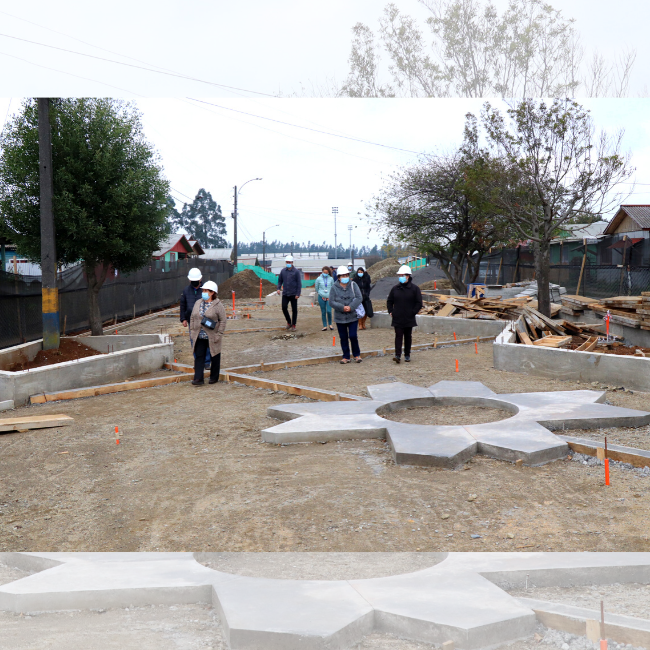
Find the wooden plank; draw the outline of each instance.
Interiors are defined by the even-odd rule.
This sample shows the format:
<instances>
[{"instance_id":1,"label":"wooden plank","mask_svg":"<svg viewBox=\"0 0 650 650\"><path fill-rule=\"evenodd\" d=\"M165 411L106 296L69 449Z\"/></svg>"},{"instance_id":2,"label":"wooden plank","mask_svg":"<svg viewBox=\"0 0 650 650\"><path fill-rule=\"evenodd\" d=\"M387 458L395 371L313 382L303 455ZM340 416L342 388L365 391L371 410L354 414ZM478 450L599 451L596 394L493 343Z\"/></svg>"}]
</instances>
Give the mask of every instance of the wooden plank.
<instances>
[{"instance_id":1,"label":"wooden plank","mask_svg":"<svg viewBox=\"0 0 650 650\"><path fill-rule=\"evenodd\" d=\"M526 345L532 345L533 343L530 338L527 331L524 318L520 315L515 324L515 328L518 335L522 343Z\"/></svg>"},{"instance_id":2,"label":"wooden plank","mask_svg":"<svg viewBox=\"0 0 650 650\"><path fill-rule=\"evenodd\" d=\"M545 347L558 348L563 347L570 344L572 337L568 336L555 336L551 335L537 340L533 342L533 346L534 345Z\"/></svg>"},{"instance_id":3,"label":"wooden plank","mask_svg":"<svg viewBox=\"0 0 650 650\"><path fill-rule=\"evenodd\" d=\"M47 415L0 419L0 432L18 431L65 426L72 424L74 421L73 417L61 414L55 415Z\"/></svg>"},{"instance_id":4,"label":"wooden plank","mask_svg":"<svg viewBox=\"0 0 650 650\"><path fill-rule=\"evenodd\" d=\"M593 350L597 345L598 341L598 337L591 337L576 349L576 351L580 351L589 352Z\"/></svg>"},{"instance_id":5,"label":"wooden plank","mask_svg":"<svg viewBox=\"0 0 650 650\"><path fill-rule=\"evenodd\" d=\"M72 389L49 393L43 393L36 395L30 397L30 403L34 404L65 400L75 399L140 389L177 383L191 380L192 376L187 374L173 376L131 381L76 389Z\"/></svg>"},{"instance_id":6,"label":"wooden plank","mask_svg":"<svg viewBox=\"0 0 650 650\"><path fill-rule=\"evenodd\" d=\"M536 318L542 321L546 326L557 334L561 335L565 333L563 328L551 319L542 314L534 308L528 306L523 309L533 314Z\"/></svg>"},{"instance_id":7,"label":"wooden plank","mask_svg":"<svg viewBox=\"0 0 650 650\"><path fill-rule=\"evenodd\" d=\"M636 467L641 467L650 466L650 451L616 445L608 443L607 448L607 457L616 461L628 463ZM570 436L558 435L558 437L565 441L573 451L587 455L593 456L597 456L597 449L604 448L604 442L587 439L575 438Z\"/></svg>"},{"instance_id":8,"label":"wooden plank","mask_svg":"<svg viewBox=\"0 0 650 650\"><path fill-rule=\"evenodd\" d=\"M456 311L456 307L452 304L448 303L443 306L443 308L438 312L437 316L441 317L445 317L450 316Z\"/></svg>"}]
</instances>

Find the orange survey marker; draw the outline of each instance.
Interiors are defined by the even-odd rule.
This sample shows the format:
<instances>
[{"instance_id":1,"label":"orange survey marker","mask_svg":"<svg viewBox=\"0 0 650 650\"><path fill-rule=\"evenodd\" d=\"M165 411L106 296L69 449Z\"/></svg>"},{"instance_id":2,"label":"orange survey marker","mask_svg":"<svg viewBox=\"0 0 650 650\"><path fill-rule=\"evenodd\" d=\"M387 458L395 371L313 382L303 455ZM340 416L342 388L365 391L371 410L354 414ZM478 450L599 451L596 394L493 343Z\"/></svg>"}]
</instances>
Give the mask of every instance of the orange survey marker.
<instances>
[{"instance_id":1,"label":"orange survey marker","mask_svg":"<svg viewBox=\"0 0 650 650\"><path fill-rule=\"evenodd\" d=\"M262 292L263 290L262 279L260 279L260 300L262 300Z\"/></svg>"},{"instance_id":2,"label":"orange survey marker","mask_svg":"<svg viewBox=\"0 0 650 650\"><path fill-rule=\"evenodd\" d=\"M453 332L454 340L457 340L457 337L456 332Z\"/></svg>"},{"instance_id":3,"label":"orange survey marker","mask_svg":"<svg viewBox=\"0 0 650 650\"><path fill-rule=\"evenodd\" d=\"M333 344L331 345L335 346L335 336L333 336Z\"/></svg>"},{"instance_id":4,"label":"orange survey marker","mask_svg":"<svg viewBox=\"0 0 650 650\"><path fill-rule=\"evenodd\" d=\"M119 435L119 431L118 426L115 426L115 434L116 444L119 445L120 443Z\"/></svg>"},{"instance_id":5,"label":"orange survey marker","mask_svg":"<svg viewBox=\"0 0 650 650\"><path fill-rule=\"evenodd\" d=\"M459 363L457 358L455 361L455 372L459 372Z\"/></svg>"},{"instance_id":6,"label":"orange survey marker","mask_svg":"<svg viewBox=\"0 0 650 650\"><path fill-rule=\"evenodd\" d=\"M475 342L475 353L478 354L478 343Z\"/></svg>"},{"instance_id":7,"label":"orange survey marker","mask_svg":"<svg viewBox=\"0 0 650 650\"><path fill-rule=\"evenodd\" d=\"M437 288L437 282L438 281L434 280L434 290L438 289Z\"/></svg>"},{"instance_id":8,"label":"orange survey marker","mask_svg":"<svg viewBox=\"0 0 650 650\"><path fill-rule=\"evenodd\" d=\"M232 306L233 314L234 316L235 308L235 292L233 289L232 294Z\"/></svg>"}]
</instances>

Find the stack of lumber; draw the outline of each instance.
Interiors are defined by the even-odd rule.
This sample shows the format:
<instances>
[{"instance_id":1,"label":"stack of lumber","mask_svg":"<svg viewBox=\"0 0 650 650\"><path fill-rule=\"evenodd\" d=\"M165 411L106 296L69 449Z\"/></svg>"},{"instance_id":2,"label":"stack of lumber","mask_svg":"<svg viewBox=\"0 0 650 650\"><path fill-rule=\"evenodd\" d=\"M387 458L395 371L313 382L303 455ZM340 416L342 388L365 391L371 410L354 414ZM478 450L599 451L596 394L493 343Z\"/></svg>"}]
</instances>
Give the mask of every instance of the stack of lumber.
<instances>
[{"instance_id":1,"label":"stack of lumber","mask_svg":"<svg viewBox=\"0 0 650 650\"><path fill-rule=\"evenodd\" d=\"M503 299L499 296L491 297L474 297L470 298L458 296L448 296L434 293L435 302L425 302L420 314L434 315L444 317L451 316L461 318L469 318L491 320L512 320L516 318L522 308L526 306L536 309L538 302L529 297ZM560 311L561 305L552 304L551 314L556 315Z\"/></svg>"},{"instance_id":2,"label":"stack of lumber","mask_svg":"<svg viewBox=\"0 0 650 650\"><path fill-rule=\"evenodd\" d=\"M610 322L636 328L640 327L643 314L637 312L638 308L643 310L643 296L621 296L602 299L598 302L590 304L589 308L596 313L605 316L608 310L610 313Z\"/></svg>"},{"instance_id":3,"label":"stack of lumber","mask_svg":"<svg viewBox=\"0 0 650 650\"><path fill-rule=\"evenodd\" d=\"M642 298L640 306L636 311L641 316L640 323L640 328L646 330L650 330L650 292L642 292L641 296Z\"/></svg>"},{"instance_id":4,"label":"stack of lumber","mask_svg":"<svg viewBox=\"0 0 650 650\"><path fill-rule=\"evenodd\" d=\"M562 307L560 311L563 315L581 316L585 309L589 309L591 304L598 303L598 299L589 298L582 296L565 294L561 297Z\"/></svg>"}]
</instances>

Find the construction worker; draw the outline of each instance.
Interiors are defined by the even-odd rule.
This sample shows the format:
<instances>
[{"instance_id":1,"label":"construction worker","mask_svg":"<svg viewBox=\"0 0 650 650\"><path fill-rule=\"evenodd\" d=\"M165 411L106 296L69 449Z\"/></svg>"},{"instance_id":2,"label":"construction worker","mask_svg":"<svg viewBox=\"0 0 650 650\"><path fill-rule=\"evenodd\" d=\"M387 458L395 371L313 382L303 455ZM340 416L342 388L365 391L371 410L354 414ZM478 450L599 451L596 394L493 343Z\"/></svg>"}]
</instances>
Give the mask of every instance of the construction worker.
<instances>
[{"instance_id":1,"label":"construction worker","mask_svg":"<svg viewBox=\"0 0 650 650\"><path fill-rule=\"evenodd\" d=\"M180 300L180 320L183 326L187 328L190 321L193 308L197 300L201 298L202 291L200 287L202 276L200 269L196 268L191 268L188 274L188 278L191 282L182 292ZM211 365L211 357L209 348L207 348L205 358L205 369L210 369ZM187 330L190 337L191 348L194 350L194 343L191 336L191 330ZM193 355L196 359L196 354Z\"/></svg>"},{"instance_id":2,"label":"construction worker","mask_svg":"<svg viewBox=\"0 0 650 650\"><path fill-rule=\"evenodd\" d=\"M298 300L300 296L302 287L302 280L301 273L295 267L293 257L289 254L285 259L285 268L281 270L278 281L277 293L282 295L282 311L287 323L286 329L296 331L296 327L298 307ZM289 303L292 309L292 314L290 319L288 308Z\"/></svg>"},{"instance_id":3,"label":"construction worker","mask_svg":"<svg viewBox=\"0 0 650 650\"><path fill-rule=\"evenodd\" d=\"M399 283L392 288L387 299L387 311L392 317L392 325L395 330L395 353L393 360L397 363L401 363L402 343L404 341L404 362L410 362L410 355L412 343L412 329L417 325L416 316L423 307L422 295L419 287L413 283L411 268L407 265L402 265L397 272Z\"/></svg>"}]
</instances>

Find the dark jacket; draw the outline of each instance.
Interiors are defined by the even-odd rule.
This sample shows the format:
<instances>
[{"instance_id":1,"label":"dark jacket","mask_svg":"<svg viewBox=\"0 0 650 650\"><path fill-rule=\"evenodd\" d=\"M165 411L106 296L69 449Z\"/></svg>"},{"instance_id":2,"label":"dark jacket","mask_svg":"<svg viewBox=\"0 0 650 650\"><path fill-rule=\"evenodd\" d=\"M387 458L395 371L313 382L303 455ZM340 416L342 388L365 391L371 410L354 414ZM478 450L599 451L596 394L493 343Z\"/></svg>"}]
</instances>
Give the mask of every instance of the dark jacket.
<instances>
[{"instance_id":1,"label":"dark jacket","mask_svg":"<svg viewBox=\"0 0 650 650\"><path fill-rule=\"evenodd\" d=\"M354 282L350 282L346 285L342 285L339 280L333 284L330 294L329 301L334 314L334 323L350 323L358 320L356 313L356 308L362 303L362 297L358 286ZM344 312L345 305L351 308L350 312Z\"/></svg>"},{"instance_id":2,"label":"dark jacket","mask_svg":"<svg viewBox=\"0 0 650 650\"><path fill-rule=\"evenodd\" d=\"M392 316L392 327L408 328L417 326L416 316L423 307L422 295L419 287L411 279L405 284L400 283L394 286L391 290L387 300L387 310Z\"/></svg>"},{"instance_id":3,"label":"dark jacket","mask_svg":"<svg viewBox=\"0 0 650 650\"><path fill-rule=\"evenodd\" d=\"M368 273L364 271L363 277L359 277L357 272L354 272L352 280L358 285L361 291L363 299L365 300L369 297L371 288L371 279Z\"/></svg>"},{"instance_id":4,"label":"dark jacket","mask_svg":"<svg viewBox=\"0 0 650 650\"><path fill-rule=\"evenodd\" d=\"M183 289L180 300L180 321L190 321L193 308L197 300L201 299L202 293L200 286L195 288L190 284Z\"/></svg>"},{"instance_id":5,"label":"dark jacket","mask_svg":"<svg viewBox=\"0 0 650 650\"><path fill-rule=\"evenodd\" d=\"M292 265L291 269L283 268L280 273L278 283L278 290L282 289L283 296L300 296L302 287L302 277L300 271L293 266Z\"/></svg>"}]
</instances>

